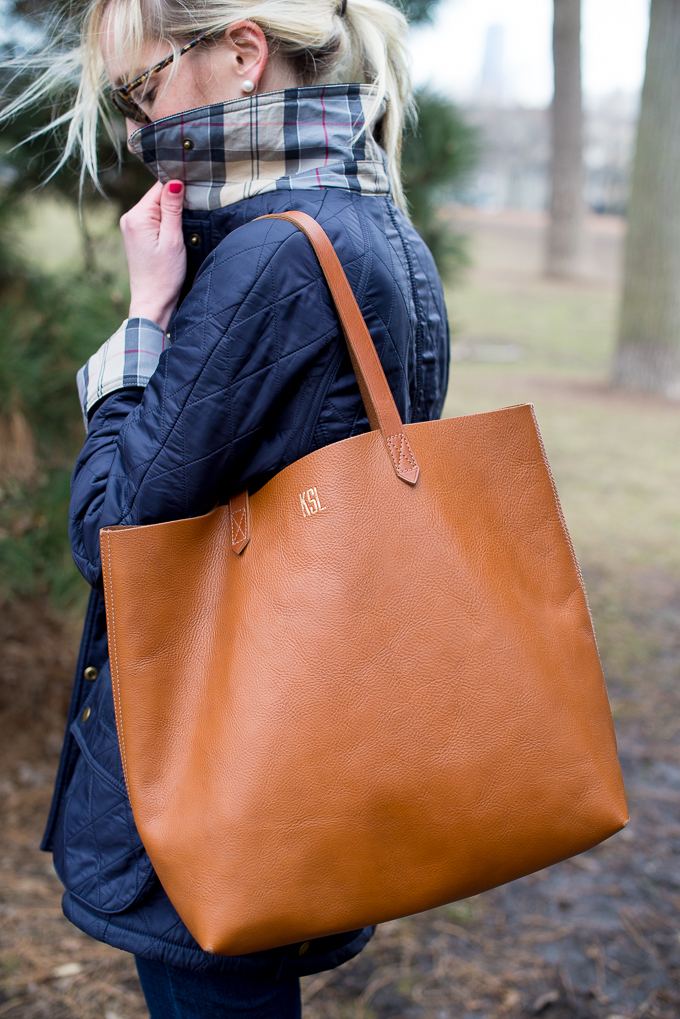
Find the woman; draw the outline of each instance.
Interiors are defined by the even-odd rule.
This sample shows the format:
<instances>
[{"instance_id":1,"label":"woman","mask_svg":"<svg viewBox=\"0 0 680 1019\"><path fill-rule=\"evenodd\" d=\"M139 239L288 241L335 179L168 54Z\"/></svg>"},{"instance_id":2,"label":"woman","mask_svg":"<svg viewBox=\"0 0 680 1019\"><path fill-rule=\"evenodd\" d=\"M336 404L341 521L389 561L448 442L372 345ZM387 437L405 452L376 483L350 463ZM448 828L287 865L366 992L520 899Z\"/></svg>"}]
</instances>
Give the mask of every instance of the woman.
<instances>
[{"instance_id":1,"label":"woman","mask_svg":"<svg viewBox=\"0 0 680 1019\"><path fill-rule=\"evenodd\" d=\"M209 956L194 942L159 883L137 834L125 790L116 734L102 593L99 530L104 525L150 523L201 514L247 487L254 492L282 468L321 446L367 430L368 422L325 280L307 239L290 224L257 217L298 209L316 218L330 236L360 305L405 422L440 416L448 374L448 331L441 287L431 256L405 216L398 166L401 130L409 93L403 46L405 18L382 0L228 0L93 0L84 20L79 55L63 58L64 67L80 61L82 76L66 154L81 142L86 167L96 175L96 119L107 93L127 120L128 145L160 180L121 222L130 272L130 316L77 374L87 436L73 475L70 532L75 561L92 587L66 738L43 848L51 851L65 888L64 911L87 934L134 953L151 1016L295 1016L300 1010L298 977L339 965L359 952L374 933L370 928L240 957ZM36 93L52 82L49 70Z\"/></svg>"}]
</instances>

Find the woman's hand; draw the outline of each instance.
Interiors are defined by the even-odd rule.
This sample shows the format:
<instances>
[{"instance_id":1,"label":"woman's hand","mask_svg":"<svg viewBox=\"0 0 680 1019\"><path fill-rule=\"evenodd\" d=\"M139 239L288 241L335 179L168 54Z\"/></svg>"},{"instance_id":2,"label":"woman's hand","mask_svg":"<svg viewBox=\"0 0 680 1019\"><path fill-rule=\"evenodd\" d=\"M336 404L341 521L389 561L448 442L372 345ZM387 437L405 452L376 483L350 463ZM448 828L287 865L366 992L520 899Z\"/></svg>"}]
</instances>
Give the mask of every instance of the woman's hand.
<instances>
[{"instance_id":1,"label":"woman's hand","mask_svg":"<svg viewBox=\"0 0 680 1019\"><path fill-rule=\"evenodd\" d=\"M138 203L120 219L120 225L124 241L130 276L131 301L129 317L143 317L155 322L165 330L175 307L186 275L186 252L182 231L182 218L184 187L180 181L172 181L167 184L156 183Z\"/></svg>"}]
</instances>

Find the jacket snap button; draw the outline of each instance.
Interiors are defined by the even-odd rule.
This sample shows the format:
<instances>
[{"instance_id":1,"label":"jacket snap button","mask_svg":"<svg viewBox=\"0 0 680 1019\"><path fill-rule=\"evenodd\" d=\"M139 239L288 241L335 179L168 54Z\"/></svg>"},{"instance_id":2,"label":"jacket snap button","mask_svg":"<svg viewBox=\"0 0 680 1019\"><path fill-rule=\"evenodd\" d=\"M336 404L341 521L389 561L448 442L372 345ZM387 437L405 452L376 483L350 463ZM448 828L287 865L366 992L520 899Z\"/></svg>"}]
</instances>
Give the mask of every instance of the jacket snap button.
<instances>
[{"instance_id":1,"label":"jacket snap button","mask_svg":"<svg viewBox=\"0 0 680 1019\"><path fill-rule=\"evenodd\" d=\"M189 236L189 242L192 246L196 247L201 244L201 236L195 233Z\"/></svg>"},{"instance_id":2,"label":"jacket snap button","mask_svg":"<svg viewBox=\"0 0 680 1019\"><path fill-rule=\"evenodd\" d=\"M93 666L87 666L84 671L84 678L89 681L93 681L97 679L99 673L97 668Z\"/></svg>"},{"instance_id":3,"label":"jacket snap button","mask_svg":"<svg viewBox=\"0 0 680 1019\"><path fill-rule=\"evenodd\" d=\"M91 707L87 706L83 712L82 717L82 721L85 722L88 720L91 714Z\"/></svg>"},{"instance_id":4,"label":"jacket snap button","mask_svg":"<svg viewBox=\"0 0 680 1019\"><path fill-rule=\"evenodd\" d=\"M194 147L194 143L191 139L187 138L185 138L182 144L183 144L183 148L186 150L192 150Z\"/></svg>"},{"instance_id":5,"label":"jacket snap button","mask_svg":"<svg viewBox=\"0 0 680 1019\"><path fill-rule=\"evenodd\" d=\"M298 952L299 956L303 956L308 950L310 946L310 942L306 940L300 947Z\"/></svg>"}]
</instances>

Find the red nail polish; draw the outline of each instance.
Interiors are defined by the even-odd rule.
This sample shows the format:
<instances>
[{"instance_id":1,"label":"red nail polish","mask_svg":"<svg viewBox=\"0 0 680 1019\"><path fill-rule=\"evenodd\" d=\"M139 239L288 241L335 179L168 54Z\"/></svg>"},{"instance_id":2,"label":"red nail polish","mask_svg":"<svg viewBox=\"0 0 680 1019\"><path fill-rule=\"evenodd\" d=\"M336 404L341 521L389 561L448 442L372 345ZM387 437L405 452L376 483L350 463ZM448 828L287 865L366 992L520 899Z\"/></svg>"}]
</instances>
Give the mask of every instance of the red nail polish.
<instances>
[{"instance_id":1,"label":"red nail polish","mask_svg":"<svg viewBox=\"0 0 680 1019\"><path fill-rule=\"evenodd\" d=\"M180 181L172 181L169 185L169 189L170 193L174 194L178 194L182 191L183 185Z\"/></svg>"}]
</instances>

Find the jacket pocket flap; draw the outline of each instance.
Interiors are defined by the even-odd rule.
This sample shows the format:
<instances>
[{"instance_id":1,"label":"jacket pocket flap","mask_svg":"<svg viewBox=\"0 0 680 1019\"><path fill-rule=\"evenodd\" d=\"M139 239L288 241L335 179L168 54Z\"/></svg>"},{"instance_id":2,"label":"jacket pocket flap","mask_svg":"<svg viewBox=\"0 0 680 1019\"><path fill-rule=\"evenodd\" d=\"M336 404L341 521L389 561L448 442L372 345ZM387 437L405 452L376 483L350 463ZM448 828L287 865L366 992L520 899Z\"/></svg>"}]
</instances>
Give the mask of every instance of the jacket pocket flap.
<instances>
[{"instance_id":1,"label":"jacket pocket flap","mask_svg":"<svg viewBox=\"0 0 680 1019\"><path fill-rule=\"evenodd\" d=\"M59 876L71 895L87 907L109 914L120 913L132 907L147 893L155 879L155 873L137 831L124 782L117 742L104 718L95 716L92 727L83 732L88 723L75 722L70 728L80 750L72 777L62 803L54 838L54 863ZM107 700L111 695L109 686L92 700L106 717Z\"/></svg>"}]
</instances>

